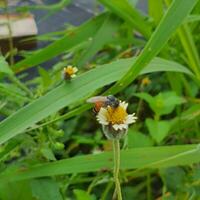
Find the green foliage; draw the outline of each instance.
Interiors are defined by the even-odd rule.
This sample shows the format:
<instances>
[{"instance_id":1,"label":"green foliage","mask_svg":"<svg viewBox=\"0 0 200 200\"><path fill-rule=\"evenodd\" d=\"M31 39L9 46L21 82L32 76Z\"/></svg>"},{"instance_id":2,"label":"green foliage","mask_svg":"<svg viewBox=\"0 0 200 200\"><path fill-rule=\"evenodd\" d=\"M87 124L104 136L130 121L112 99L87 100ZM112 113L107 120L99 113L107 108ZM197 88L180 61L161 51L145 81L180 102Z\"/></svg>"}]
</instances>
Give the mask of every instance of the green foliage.
<instances>
[{"instance_id":1,"label":"green foliage","mask_svg":"<svg viewBox=\"0 0 200 200\"><path fill-rule=\"evenodd\" d=\"M60 195L59 187L58 183L51 179L35 179L31 181L30 186L31 184L32 194L35 199L46 200L63 200L61 193Z\"/></svg>"},{"instance_id":2,"label":"green foliage","mask_svg":"<svg viewBox=\"0 0 200 200\"><path fill-rule=\"evenodd\" d=\"M5 60L3 56L0 56L0 72L3 73L10 75L14 74L13 73L8 64Z\"/></svg>"},{"instance_id":3,"label":"green foliage","mask_svg":"<svg viewBox=\"0 0 200 200\"><path fill-rule=\"evenodd\" d=\"M174 110L175 106L180 104L184 102L184 99L180 97L179 97L173 92L167 92L163 93L160 93L157 95L153 97L147 93L142 93L136 94L134 95L142 99L143 99L148 103L150 107L154 112L156 116L160 116L164 115L169 114Z\"/></svg>"},{"instance_id":4,"label":"green foliage","mask_svg":"<svg viewBox=\"0 0 200 200\"><path fill-rule=\"evenodd\" d=\"M165 137L166 137L169 132L170 128L170 123L167 121L162 120L161 122L161 120L159 121L151 119L146 119L146 121L145 122L148 128L150 134L153 139L158 143L162 142Z\"/></svg>"},{"instance_id":5,"label":"green foliage","mask_svg":"<svg viewBox=\"0 0 200 200\"><path fill-rule=\"evenodd\" d=\"M74 193L75 195L77 200L95 200L95 198L94 198L86 192L84 190L80 190L76 189L75 191L74 189Z\"/></svg>"},{"instance_id":6,"label":"green foliage","mask_svg":"<svg viewBox=\"0 0 200 200\"><path fill-rule=\"evenodd\" d=\"M85 101L91 96L112 94L121 100L128 102L128 113L135 113L138 118L135 124L129 127L128 134L121 141L121 154L120 177L123 199L131 199L146 200L157 199L174 200L191 199L198 200L200 195L199 184L200 171L199 167L200 157L199 136L200 106L199 95L200 61L199 57L200 47L199 25L200 1L196 0L185 1L179 0L148 0L148 13L144 14L138 7L139 0L98 0L95 6L95 15L85 23L76 27L68 25L59 31L36 36L37 40L48 43L45 47L32 51L22 51L17 48L13 49L11 36L9 40L9 51L0 56L0 185L0 200L52 200L94 200L99 199L103 200L112 199L114 185L112 172L113 168L112 142L106 140L101 132L94 115L89 111L93 107ZM45 4L26 6L16 8L16 12L22 12L42 10L49 12L40 20L44 20L70 5L74 1L63 0L50 5ZM62 80L63 68L69 65L76 66L79 70L76 77L69 80ZM23 57L18 61L11 64L13 52L17 56ZM4 3L2 11L8 14L8 7ZM105 7L103 12L98 11L99 6ZM28 39L22 41L28 43L32 40ZM32 77L32 70L37 73Z\"/></svg>"}]
</instances>

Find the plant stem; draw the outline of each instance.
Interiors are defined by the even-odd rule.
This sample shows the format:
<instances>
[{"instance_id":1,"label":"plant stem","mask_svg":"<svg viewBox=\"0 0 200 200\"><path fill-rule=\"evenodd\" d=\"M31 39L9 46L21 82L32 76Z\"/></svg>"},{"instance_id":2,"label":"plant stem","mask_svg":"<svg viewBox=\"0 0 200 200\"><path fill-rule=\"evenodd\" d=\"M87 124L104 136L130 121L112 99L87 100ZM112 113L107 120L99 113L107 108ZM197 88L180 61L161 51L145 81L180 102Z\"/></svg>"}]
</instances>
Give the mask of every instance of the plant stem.
<instances>
[{"instance_id":1,"label":"plant stem","mask_svg":"<svg viewBox=\"0 0 200 200\"><path fill-rule=\"evenodd\" d=\"M115 191L117 195L118 200L122 200L121 188L119 178L120 161L120 148L119 139L113 139L113 150L114 166L114 175L115 187ZM115 192L114 195L115 197Z\"/></svg>"},{"instance_id":2,"label":"plant stem","mask_svg":"<svg viewBox=\"0 0 200 200\"><path fill-rule=\"evenodd\" d=\"M7 0L4 0L5 9L5 13L7 18L7 25L9 33L8 42L9 42L10 56L10 63L12 67L14 64L14 55L13 51L14 53L14 48L12 34L11 24L10 20L10 16L8 8L8 4Z\"/></svg>"},{"instance_id":3,"label":"plant stem","mask_svg":"<svg viewBox=\"0 0 200 200\"><path fill-rule=\"evenodd\" d=\"M150 172L147 176L147 200L151 200L151 177Z\"/></svg>"},{"instance_id":4,"label":"plant stem","mask_svg":"<svg viewBox=\"0 0 200 200\"><path fill-rule=\"evenodd\" d=\"M13 66L14 64L14 47L12 35L13 35L12 33L11 22L10 15L8 7L8 3L7 0L4 0L5 12L7 20L7 24L9 35L8 40L9 44L10 58L10 65ZM14 83L20 88L23 90L31 97L33 96L30 90L22 83L21 83L19 79L13 75L12 75L8 77L10 78L9 79Z\"/></svg>"}]
</instances>

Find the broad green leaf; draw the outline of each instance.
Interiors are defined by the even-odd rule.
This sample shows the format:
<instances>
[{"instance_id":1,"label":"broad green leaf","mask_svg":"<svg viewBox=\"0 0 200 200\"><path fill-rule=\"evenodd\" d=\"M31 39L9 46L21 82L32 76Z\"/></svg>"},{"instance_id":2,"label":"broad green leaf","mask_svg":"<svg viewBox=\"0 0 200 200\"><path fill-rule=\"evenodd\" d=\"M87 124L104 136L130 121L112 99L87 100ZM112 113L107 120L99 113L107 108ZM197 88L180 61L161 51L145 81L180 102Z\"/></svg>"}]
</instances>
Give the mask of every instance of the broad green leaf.
<instances>
[{"instance_id":1,"label":"broad green leaf","mask_svg":"<svg viewBox=\"0 0 200 200\"><path fill-rule=\"evenodd\" d=\"M138 10L131 6L127 0L108 0L110 1L104 0L99 0L102 4L108 8L118 16L125 20L126 21L139 31L147 38L149 37L151 32L151 28L149 24L144 18L138 11Z\"/></svg>"},{"instance_id":2,"label":"broad green leaf","mask_svg":"<svg viewBox=\"0 0 200 200\"><path fill-rule=\"evenodd\" d=\"M163 92L165 93L160 93L157 95L153 97L150 95L146 93L138 93L134 95L136 96L143 99L148 103L150 107L154 112L155 113L159 116L169 114L172 112L176 105L178 105L184 103L185 101L184 99L176 95L175 92Z\"/></svg>"},{"instance_id":3,"label":"broad green leaf","mask_svg":"<svg viewBox=\"0 0 200 200\"><path fill-rule=\"evenodd\" d=\"M164 138L168 135L171 125L169 121L163 121L165 120L159 121L151 119L146 119L146 121L145 122L148 128L150 134L154 140L158 143L162 142Z\"/></svg>"},{"instance_id":4,"label":"broad green leaf","mask_svg":"<svg viewBox=\"0 0 200 200\"><path fill-rule=\"evenodd\" d=\"M153 146L153 142L151 138L149 136L145 135L140 132L133 130L129 129L128 134L128 146L129 148L133 148L144 147Z\"/></svg>"},{"instance_id":5,"label":"broad green leaf","mask_svg":"<svg viewBox=\"0 0 200 200\"><path fill-rule=\"evenodd\" d=\"M42 200L63 200L62 196L59 190L59 185L53 180L49 178L44 178L42 179L37 179L31 180L31 183L30 183L32 191L32 194L35 199Z\"/></svg>"},{"instance_id":6,"label":"broad green leaf","mask_svg":"<svg viewBox=\"0 0 200 200\"><path fill-rule=\"evenodd\" d=\"M8 183L0 184L0 199L3 200L27 200L32 199L32 197L30 183L28 180L23 181L10 183Z\"/></svg>"},{"instance_id":7,"label":"broad green leaf","mask_svg":"<svg viewBox=\"0 0 200 200\"><path fill-rule=\"evenodd\" d=\"M32 67L49 60L62 53L85 41L89 38L94 36L94 35L98 29L98 28L104 21L107 16L107 13L105 13L101 15L92 19L79 27L73 30L68 32L63 38L59 39L48 46L38 51L34 54L17 63L13 66L13 70L18 72L28 68Z\"/></svg>"},{"instance_id":8,"label":"broad green leaf","mask_svg":"<svg viewBox=\"0 0 200 200\"><path fill-rule=\"evenodd\" d=\"M200 162L200 150L198 145L178 145L176 146L149 147L147 147L130 149L121 151L121 169L139 169L137 170L148 168L159 168L184 165L189 165ZM112 170L113 165L112 156L112 152L106 152L102 153L93 155L77 156L76 157L53 162L42 164L38 164L29 168L25 170L20 170L20 168L11 172L2 172L0 175L0 183L8 181L15 181L33 178L60 175L64 174L81 173L93 172L98 171L102 169L107 169Z\"/></svg>"},{"instance_id":9,"label":"broad green leaf","mask_svg":"<svg viewBox=\"0 0 200 200\"><path fill-rule=\"evenodd\" d=\"M13 73L9 66L7 62L6 62L4 57L0 55L0 74L1 72L9 75L13 75Z\"/></svg>"},{"instance_id":10,"label":"broad green leaf","mask_svg":"<svg viewBox=\"0 0 200 200\"><path fill-rule=\"evenodd\" d=\"M167 42L169 38L173 35L176 30L181 24L186 17L191 11L197 2L199 0L194 0L186 1L178 0L174 0L170 7L167 11L166 13L161 20L158 26L147 43L145 47L141 53L138 57L135 63L133 63L131 67L125 75L111 88L106 92L109 93L116 93L116 92L120 91L131 83L138 75L145 66L157 55Z\"/></svg>"},{"instance_id":11,"label":"broad green leaf","mask_svg":"<svg viewBox=\"0 0 200 200\"><path fill-rule=\"evenodd\" d=\"M97 89L109 84L119 79L126 73L130 66L130 64L134 62L135 58L128 59L124 59L116 61L112 63L100 66L81 75L70 82L66 82L62 84L48 93L44 96L34 101L28 105L24 107L0 123L0 144L1 144L25 130L27 128L33 126L37 122L54 113L60 109L64 107L84 99L86 97ZM157 58L151 62L141 73L142 74L159 71L177 71L186 73L191 75L190 71L184 67L176 63L167 61L163 59Z\"/></svg>"},{"instance_id":12,"label":"broad green leaf","mask_svg":"<svg viewBox=\"0 0 200 200\"><path fill-rule=\"evenodd\" d=\"M74 193L76 197L76 200L95 200L95 198L94 198L85 191L84 190L76 189L75 188Z\"/></svg>"}]
</instances>

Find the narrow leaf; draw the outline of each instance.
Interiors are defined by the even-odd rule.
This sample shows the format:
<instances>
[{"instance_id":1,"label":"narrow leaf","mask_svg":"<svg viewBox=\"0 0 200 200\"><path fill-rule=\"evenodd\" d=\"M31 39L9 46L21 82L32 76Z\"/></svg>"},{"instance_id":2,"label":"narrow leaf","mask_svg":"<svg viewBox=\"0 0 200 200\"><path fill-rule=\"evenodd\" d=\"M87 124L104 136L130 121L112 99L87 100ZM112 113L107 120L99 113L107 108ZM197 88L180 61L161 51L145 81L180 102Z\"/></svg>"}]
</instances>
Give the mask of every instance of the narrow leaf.
<instances>
[{"instance_id":1,"label":"narrow leaf","mask_svg":"<svg viewBox=\"0 0 200 200\"><path fill-rule=\"evenodd\" d=\"M156 168L160 168L173 166L184 165L190 165L194 163L198 163L200 160L200 151L197 145L179 145L175 146L149 147L129 149L121 152L121 169L133 169ZM14 171L7 173L2 172L0 175L0 182L15 181L33 178L40 177L60 175L64 174L93 172L98 171L104 169L112 170L113 165L112 156L112 152L107 152L99 154L82 156L76 156L76 157L53 162L44 164L39 164L23 170L18 169ZM146 159L140 159L144 157Z\"/></svg>"},{"instance_id":2,"label":"narrow leaf","mask_svg":"<svg viewBox=\"0 0 200 200\"><path fill-rule=\"evenodd\" d=\"M120 91L131 83L137 76L144 67L157 55L175 31L181 24L185 18L190 12L197 2L199 0L194 0L186 1L178 0L174 0L167 12L163 17L155 31L150 38L142 52L136 61L125 75L111 88L109 90L107 93L115 93L119 91Z\"/></svg>"},{"instance_id":3,"label":"narrow leaf","mask_svg":"<svg viewBox=\"0 0 200 200\"><path fill-rule=\"evenodd\" d=\"M70 82L63 83L58 87L48 93L44 96L34 101L28 105L18 111L9 117L0 124L0 144L1 144L25 130L27 128L32 126L36 123L53 113L64 107L76 102L80 102L80 100L85 98L97 89L102 87L115 81L120 79L127 71L130 67L130 64L134 62L136 58L132 58L128 59L123 59L106 65L100 66L81 75ZM171 63L159 58L154 59L141 74L153 72L158 71L177 71L186 73L191 75L191 72L184 67L178 64ZM161 65L158 63L162 63Z\"/></svg>"}]
</instances>

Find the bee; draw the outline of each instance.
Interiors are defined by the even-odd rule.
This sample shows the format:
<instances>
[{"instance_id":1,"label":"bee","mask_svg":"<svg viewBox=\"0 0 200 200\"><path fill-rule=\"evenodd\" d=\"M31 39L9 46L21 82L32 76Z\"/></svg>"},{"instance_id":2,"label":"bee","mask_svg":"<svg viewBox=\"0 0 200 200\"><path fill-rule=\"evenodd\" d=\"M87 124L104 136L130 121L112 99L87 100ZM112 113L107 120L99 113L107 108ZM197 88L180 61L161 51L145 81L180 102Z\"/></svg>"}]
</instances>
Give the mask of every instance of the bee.
<instances>
[{"instance_id":1,"label":"bee","mask_svg":"<svg viewBox=\"0 0 200 200\"><path fill-rule=\"evenodd\" d=\"M93 109L94 113L96 114L100 111L101 107L105 107L109 106L113 108L117 108L118 107L120 102L119 101L115 96L111 95L107 96L98 96L92 97L87 100L88 103L94 103L95 105L95 107Z\"/></svg>"}]
</instances>

